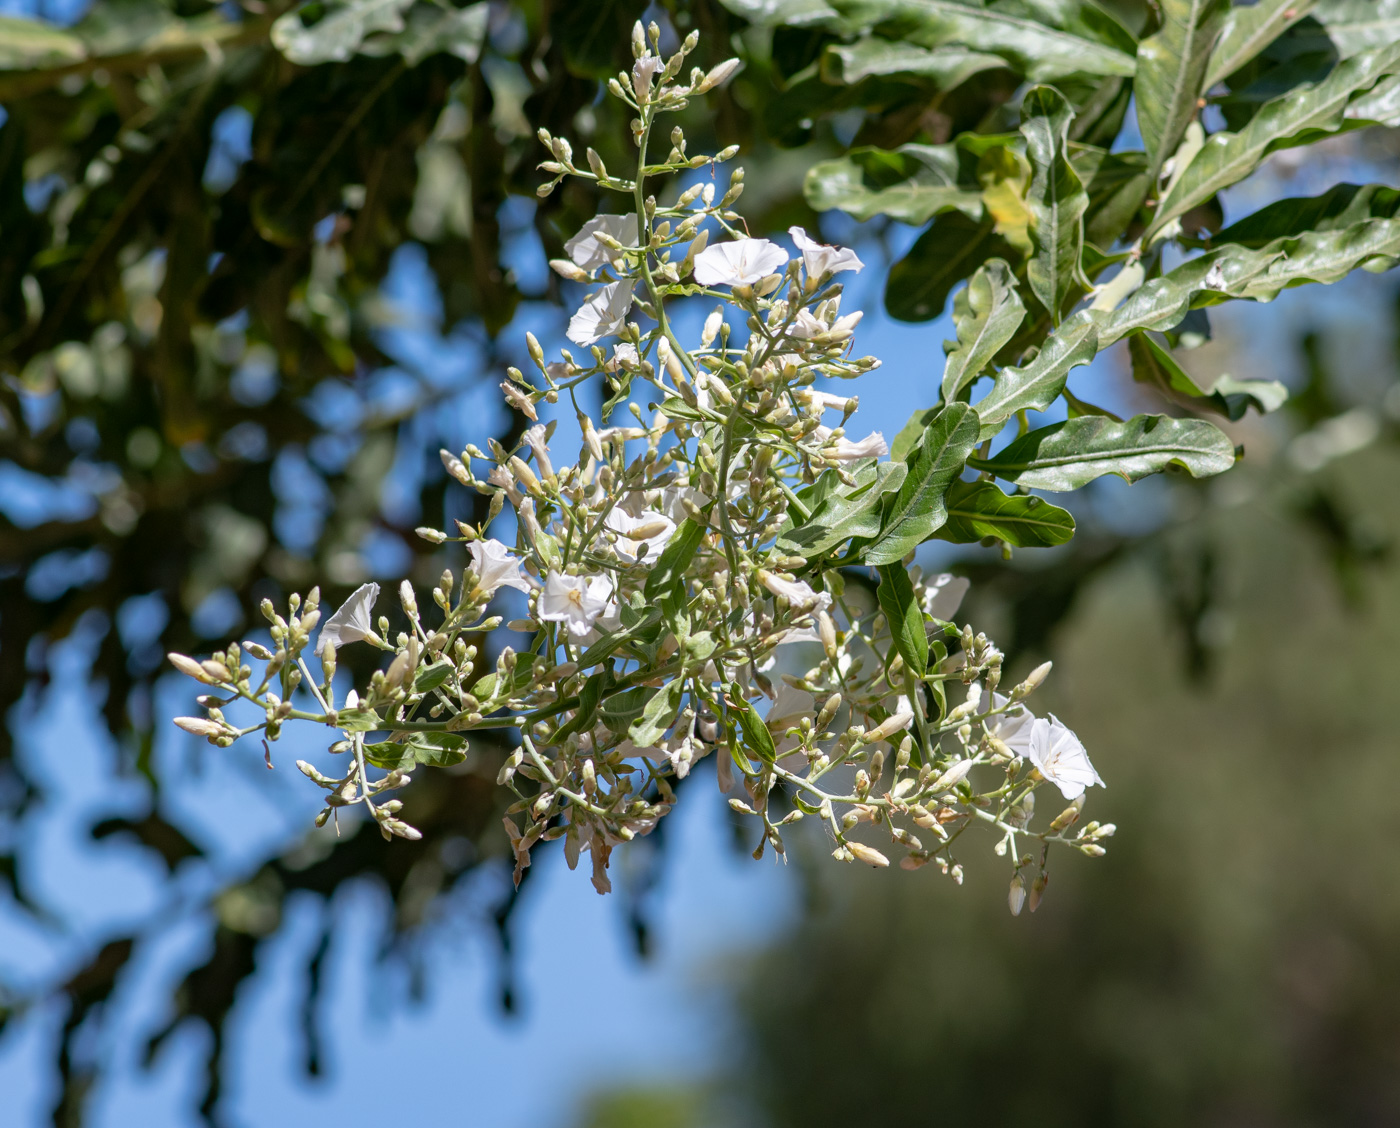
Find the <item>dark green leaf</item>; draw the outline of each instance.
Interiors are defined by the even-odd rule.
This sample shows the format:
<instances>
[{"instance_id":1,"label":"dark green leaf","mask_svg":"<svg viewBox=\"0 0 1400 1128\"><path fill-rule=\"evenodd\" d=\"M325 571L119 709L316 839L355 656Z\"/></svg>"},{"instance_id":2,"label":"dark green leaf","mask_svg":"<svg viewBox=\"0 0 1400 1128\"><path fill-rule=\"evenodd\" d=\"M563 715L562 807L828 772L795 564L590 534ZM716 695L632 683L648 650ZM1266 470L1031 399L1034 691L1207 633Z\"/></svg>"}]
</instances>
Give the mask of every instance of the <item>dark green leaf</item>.
<instances>
[{"instance_id":1,"label":"dark green leaf","mask_svg":"<svg viewBox=\"0 0 1400 1128\"><path fill-rule=\"evenodd\" d=\"M1372 48L1400 42L1400 3L1395 0L1320 0L1310 11L1312 18L1308 24L1294 29L1293 37L1299 51L1324 49L1346 59Z\"/></svg>"},{"instance_id":2,"label":"dark green leaf","mask_svg":"<svg viewBox=\"0 0 1400 1128\"><path fill-rule=\"evenodd\" d=\"M1036 252L1027 265L1031 289L1058 325L1066 299L1082 278L1079 262L1083 239L1083 218L1089 199L1069 159L1068 135L1073 113L1062 95L1051 87L1039 86L1028 91L1023 99L1021 132L1026 139L1026 154L1032 165L1033 177L1027 200L1032 219L1029 231Z\"/></svg>"},{"instance_id":3,"label":"dark green leaf","mask_svg":"<svg viewBox=\"0 0 1400 1128\"><path fill-rule=\"evenodd\" d=\"M1332 231L1372 218L1394 219L1400 211L1400 190L1381 184L1358 185L1343 183L1318 196L1284 198L1264 207L1226 228L1212 238L1211 247L1234 244L1261 250L1275 241L1312 232Z\"/></svg>"},{"instance_id":4,"label":"dark green leaf","mask_svg":"<svg viewBox=\"0 0 1400 1128\"><path fill-rule=\"evenodd\" d=\"M1039 354L1030 362L1018 368L1003 369L997 376L992 389L976 406L982 423L982 439L994 437L1008 419L1022 410L1043 410L1059 396L1072 369L1091 361L1098 351L1100 334L1095 322L1086 310L1072 316L1046 341Z\"/></svg>"},{"instance_id":5,"label":"dark green leaf","mask_svg":"<svg viewBox=\"0 0 1400 1128\"><path fill-rule=\"evenodd\" d=\"M661 618L661 608L651 605L629 625L628 621L630 608L623 607L623 629L609 633L590 645L578 659L580 668L586 669L603 661L624 645L635 640L645 640L648 630L657 626Z\"/></svg>"},{"instance_id":6,"label":"dark green leaf","mask_svg":"<svg viewBox=\"0 0 1400 1128\"><path fill-rule=\"evenodd\" d=\"M592 727L600 703L606 690L612 683L611 673L606 669L589 677L584 682L578 694L578 704L573 717L558 730L557 737L561 740L569 735L586 731Z\"/></svg>"},{"instance_id":7,"label":"dark green leaf","mask_svg":"<svg viewBox=\"0 0 1400 1128\"><path fill-rule=\"evenodd\" d=\"M882 214L910 224L922 224L941 212L956 209L975 218L981 215L982 201L975 183L960 183L960 160L956 144L934 146L909 144L892 151L873 148L855 148L841 158L818 163L808 170L804 183L804 196L816 211L840 209L863 221Z\"/></svg>"},{"instance_id":8,"label":"dark green leaf","mask_svg":"<svg viewBox=\"0 0 1400 1128\"><path fill-rule=\"evenodd\" d=\"M1075 530L1075 521L1069 512L1033 495L1006 495L991 481L980 479L972 482L956 481L950 486L946 498L948 520L934 537L956 543L973 543L991 536L1016 547L1048 547L1069 542Z\"/></svg>"},{"instance_id":9,"label":"dark green leaf","mask_svg":"<svg viewBox=\"0 0 1400 1128\"><path fill-rule=\"evenodd\" d=\"M1196 117L1198 101L1206 89L1204 78L1229 5L1229 0L1159 0L1161 29L1138 45L1135 85L1136 105L1139 128L1149 159L1149 172L1154 178L1179 145L1189 124Z\"/></svg>"},{"instance_id":10,"label":"dark green leaf","mask_svg":"<svg viewBox=\"0 0 1400 1128\"><path fill-rule=\"evenodd\" d=\"M896 650L903 659L906 667L916 679L922 680L927 670L928 656L928 644L923 613L920 608L909 576L901 562L881 566L878 570L881 578L877 590L877 598L888 622Z\"/></svg>"},{"instance_id":11,"label":"dark green leaf","mask_svg":"<svg viewBox=\"0 0 1400 1128\"><path fill-rule=\"evenodd\" d=\"M1070 159L1085 188L1088 198L1083 234L1088 242L1106 248L1111 247L1127 230L1145 201L1151 181L1145 154L1134 152L1111 153L1103 149L1085 145L1071 145Z\"/></svg>"},{"instance_id":12,"label":"dark green leaf","mask_svg":"<svg viewBox=\"0 0 1400 1128\"><path fill-rule=\"evenodd\" d=\"M633 723L643 716L648 704L659 691L656 687L638 686L609 695L602 701L598 713L599 718L610 731L621 734L628 732Z\"/></svg>"},{"instance_id":13,"label":"dark green leaf","mask_svg":"<svg viewBox=\"0 0 1400 1128\"><path fill-rule=\"evenodd\" d=\"M364 745L365 758L369 763L386 770L406 770L418 765L447 767L463 762L468 746L465 737L452 733L428 733L416 732L408 735L403 743L388 741Z\"/></svg>"},{"instance_id":14,"label":"dark green leaf","mask_svg":"<svg viewBox=\"0 0 1400 1128\"><path fill-rule=\"evenodd\" d=\"M452 662L442 660L417 671L414 683L414 691L418 693L425 693L437 688L444 682L452 671L453 667Z\"/></svg>"},{"instance_id":15,"label":"dark green leaf","mask_svg":"<svg viewBox=\"0 0 1400 1128\"><path fill-rule=\"evenodd\" d=\"M1120 423L1100 416L1086 416L1034 431L1015 441L990 460L972 459L969 464L1024 487L1060 491L1077 489L1105 474L1116 474L1130 483L1177 465L1199 478L1221 473L1235 465L1234 443L1215 426L1202 420L1171 418L1159 415L1139 415Z\"/></svg>"},{"instance_id":16,"label":"dark green leaf","mask_svg":"<svg viewBox=\"0 0 1400 1128\"><path fill-rule=\"evenodd\" d=\"M907 458L908 472L901 488L886 505L879 534L861 555L865 564L876 565L897 562L907 553L931 537L947 518L943 498L949 484L959 473L979 440L980 425L977 412L963 403L953 403L944 408L929 424L919 445Z\"/></svg>"},{"instance_id":17,"label":"dark green leaf","mask_svg":"<svg viewBox=\"0 0 1400 1128\"><path fill-rule=\"evenodd\" d=\"M1263 413L1276 409L1287 399L1287 389L1277 381L1238 381L1227 376L1219 378L1211 390L1204 389L1182 368L1168 351L1145 333L1138 333L1128 339L1134 378L1141 382L1152 384L1172 399L1191 407L1209 409L1234 420L1240 419L1251 405Z\"/></svg>"},{"instance_id":18,"label":"dark green leaf","mask_svg":"<svg viewBox=\"0 0 1400 1128\"><path fill-rule=\"evenodd\" d=\"M942 394L945 401L951 402L964 387L972 383L997 353L1012 337L1024 319L1025 309L1015 287L1015 279L1010 268L1003 260L993 259L980 267L954 301L954 312L957 340L948 354L942 384Z\"/></svg>"},{"instance_id":19,"label":"dark green leaf","mask_svg":"<svg viewBox=\"0 0 1400 1128\"><path fill-rule=\"evenodd\" d=\"M930 320L941 315L952 288L991 258L1018 259L1019 255L1007 241L995 233L992 220L978 221L954 210L939 216L914 244L906 256L892 267L887 279L884 298L886 309L896 319L913 322Z\"/></svg>"}]
</instances>

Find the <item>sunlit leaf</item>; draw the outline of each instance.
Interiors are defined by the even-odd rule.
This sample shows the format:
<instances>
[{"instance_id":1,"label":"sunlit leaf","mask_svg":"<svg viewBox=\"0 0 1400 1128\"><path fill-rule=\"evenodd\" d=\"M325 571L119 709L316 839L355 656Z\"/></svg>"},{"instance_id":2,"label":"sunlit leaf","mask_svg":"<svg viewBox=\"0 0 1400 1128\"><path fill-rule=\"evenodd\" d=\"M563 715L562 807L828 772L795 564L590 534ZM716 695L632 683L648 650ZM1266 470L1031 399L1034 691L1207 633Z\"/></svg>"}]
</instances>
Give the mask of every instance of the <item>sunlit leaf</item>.
<instances>
[{"instance_id":1,"label":"sunlit leaf","mask_svg":"<svg viewBox=\"0 0 1400 1128\"><path fill-rule=\"evenodd\" d=\"M1021 367L1004 369L998 374L990 391L976 406L982 425L982 438L992 438L1005 422L1018 412L1025 410L1043 410L1059 396L1073 368L1090 362L1099 350L1100 334L1091 314L1086 311L1074 314L1048 339L1036 357Z\"/></svg>"},{"instance_id":2,"label":"sunlit leaf","mask_svg":"<svg viewBox=\"0 0 1400 1128\"><path fill-rule=\"evenodd\" d=\"M1161 29L1139 44L1136 76L1134 81L1138 122L1152 173L1159 171L1181 142L1187 127L1198 113L1198 101L1205 89L1204 76L1223 21L1230 6L1229 0L1160 0Z\"/></svg>"},{"instance_id":3,"label":"sunlit leaf","mask_svg":"<svg viewBox=\"0 0 1400 1128\"><path fill-rule=\"evenodd\" d=\"M964 387L972 383L996 354L1013 336L1024 320L1025 308L1015 288L1015 279L1009 267L1002 259L992 259L979 269L955 299L954 311L957 339L948 354L942 382L942 394L945 401L952 401Z\"/></svg>"},{"instance_id":4,"label":"sunlit leaf","mask_svg":"<svg viewBox=\"0 0 1400 1128\"><path fill-rule=\"evenodd\" d=\"M1027 199L1031 215L1030 234L1036 250L1026 266L1031 289L1058 325L1064 304L1074 286L1082 281L1079 263L1083 237L1083 216L1089 200L1068 156L1068 134L1073 114L1063 96L1051 87L1041 86L1030 89L1023 98L1021 130L1026 139L1026 151L1034 172Z\"/></svg>"}]
</instances>

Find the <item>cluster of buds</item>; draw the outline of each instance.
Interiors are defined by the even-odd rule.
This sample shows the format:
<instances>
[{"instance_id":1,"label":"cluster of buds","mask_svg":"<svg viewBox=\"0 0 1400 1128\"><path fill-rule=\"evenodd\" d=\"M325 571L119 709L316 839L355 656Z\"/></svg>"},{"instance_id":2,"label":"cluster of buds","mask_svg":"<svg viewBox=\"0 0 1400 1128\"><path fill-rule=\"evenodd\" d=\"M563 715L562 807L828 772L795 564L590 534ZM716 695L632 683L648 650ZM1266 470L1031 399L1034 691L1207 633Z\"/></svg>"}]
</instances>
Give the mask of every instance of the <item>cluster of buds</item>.
<instances>
[{"instance_id":1,"label":"cluster of buds","mask_svg":"<svg viewBox=\"0 0 1400 1128\"><path fill-rule=\"evenodd\" d=\"M405 628L392 637L389 617L372 618L380 588L367 583L320 627L315 592L285 619L266 608L276 652L243 644L202 663L172 655L180 670L227 693L181 725L223 746L254 731L274 740L286 719L313 721L340 730L332 751L352 754L341 779L299 765L328 795L322 823L342 806L364 805L387 835L417 835L378 794L402 784L413 766L460 763L471 732L490 728L519 734L497 777L515 796L505 823L520 876L537 842L561 839L571 868L588 851L596 888L607 891L610 851L653 828L675 803L675 784L712 753L728 802L762 827L756 854L785 853L784 828L816 818L840 860L918 868L930 863L960 882L956 846L969 826L994 828L1024 897L1038 904L1051 843L1099 854L1110 826L1072 832L1087 788L1100 782L1076 736L1055 718L1036 717L1024 703L1048 673L1048 664L1002 695L1002 654L985 635L951 625L967 582L912 566L913 547L882 532L880 514L905 505L916 528L915 455L892 462L883 434L850 435L859 398L829 389L878 369L878 360L851 353L860 311L842 311L842 276L863 269L857 254L790 228L793 249L745 234L734 206L745 186L739 169L721 195L704 170L734 155L691 156L678 128L663 162L648 159L659 116L729 78L738 62L678 78L697 37L663 60L657 29L635 29L633 69L609 85L636 113L637 170L628 180L610 173L591 149L580 169L567 142L544 133L546 192L568 175L587 178L627 199L625 209L589 220L552 265L563 278L595 287L569 322L570 349L551 362L534 336L526 335L534 374L509 369L505 401L533 422L512 450L494 442L440 455L450 477L490 500L485 523L418 531L431 544L461 543L472 562L460 577L446 571L425 602L406 581L398 594ZM591 382L606 390L599 418L578 408L581 448L570 458L551 448L555 425L538 416ZM366 687L335 696L336 649L361 641L393 655ZM517 607L509 629L532 636L529 650L483 654L479 640L503 621L488 611L508 588ZM670 317L677 301L714 303L695 341L682 343ZM1044 827L1034 825L1034 793L1054 785L1072 806ZM263 711L240 729L219 710L241 697ZM509 507L513 544L489 535ZM248 652L265 662L258 686L240 656ZM668 185L669 204L646 191L649 180ZM313 679L304 655L319 657L321 676Z\"/></svg>"}]
</instances>

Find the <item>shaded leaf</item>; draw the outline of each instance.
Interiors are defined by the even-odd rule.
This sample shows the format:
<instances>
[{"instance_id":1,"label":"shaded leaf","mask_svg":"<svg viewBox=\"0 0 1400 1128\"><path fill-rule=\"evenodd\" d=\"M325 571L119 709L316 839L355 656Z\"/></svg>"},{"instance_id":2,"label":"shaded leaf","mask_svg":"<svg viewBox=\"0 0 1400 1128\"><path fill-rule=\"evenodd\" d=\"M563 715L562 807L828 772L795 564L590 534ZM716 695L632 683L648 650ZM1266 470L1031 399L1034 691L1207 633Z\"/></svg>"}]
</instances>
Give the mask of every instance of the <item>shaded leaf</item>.
<instances>
[{"instance_id":1,"label":"shaded leaf","mask_svg":"<svg viewBox=\"0 0 1400 1128\"><path fill-rule=\"evenodd\" d=\"M1070 541L1076 528L1072 514L1034 495L1007 495L991 481L980 479L972 482L957 480L949 488L945 502L948 514L947 522L935 534L936 539L959 543L974 543L991 536L1016 547L1049 547Z\"/></svg>"},{"instance_id":2,"label":"shaded leaf","mask_svg":"<svg viewBox=\"0 0 1400 1128\"><path fill-rule=\"evenodd\" d=\"M1070 318L1047 339L1038 356L1021 367L1004 369L998 374L991 390L976 406L982 425L981 438L992 438L1012 416L1023 410L1043 410L1059 396L1072 368L1091 362L1100 348L1100 332L1089 311L1081 311Z\"/></svg>"},{"instance_id":3,"label":"shaded leaf","mask_svg":"<svg viewBox=\"0 0 1400 1128\"><path fill-rule=\"evenodd\" d=\"M906 667L917 679L922 680L928 665L928 643L923 613L920 608L909 575L901 563L892 563L879 567L880 580L877 590L878 602L887 619L896 650L903 659Z\"/></svg>"},{"instance_id":4,"label":"shaded leaf","mask_svg":"<svg viewBox=\"0 0 1400 1128\"><path fill-rule=\"evenodd\" d=\"M1100 416L1085 416L1027 433L990 459L971 459L969 464L1027 488L1061 491L1074 490L1103 475L1114 474L1131 483L1178 465L1197 478L1221 473L1235 465L1235 448L1230 439L1210 422L1194 419L1176 419L1158 415L1141 415L1119 422Z\"/></svg>"},{"instance_id":5,"label":"shaded leaf","mask_svg":"<svg viewBox=\"0 0 1400 1128\"><path fill-rule=\"evenodd\" d=\"M1009 259L1017 257L1011 245L995 232L992 220L977 221L957 211L942 215L920 236L906 256L891 268L885 287L885 305L891 316L904 321L926 321L941 315L953 287L994 256Z\"/></svg>"},{"instance_id":6,"label":"shaded leaf","mask_svg":"<svg viewBox=\"0 0 1400 1128\"><path fill-rule=\"evenodd\" d=\"M642 711L641 716L629 726L628 737L639 748L653 747L674 722L679 711L684 692L685 681L681 678L674 678L650 697Z\"/></svg>"},{"instance_id":7,"label":"shaded leaf","mask_svg":"<svg viewBox=\"0 0 1400 1128\"><path fill-rule=\"evenodd\" d=\"M87 56L87 49L82 39L70 33L34 20L0 16L0 70L22 70L60 66L80 61Z\"/></svg>"},{"instance_id":8,"label":"shaded leaf","mask_svg":"<svg viewBox=\"0 0 1400 1128\"><path fill-rule=\"evenodd\" d=\"M1128 339L1134 379L1155 386L1169 397L1194 408L1212 410L1233 420L1241 419L1249 407L1254 405L1262 414L1277 409L1288 397L1287 389L1280 382L1259 380L1239 381L1227 376L1220 378L1210 390L1202 388L1168 351L1145 333L1138 333Z\"/></svg>"},{"instance_id":9,"label":"shaded leaf","mask_svg":"<svg viewBox=\"0 0 1400 1128\"><path fill-rule=\"evenodd\" d=\"M1145 154L1134 152L1112 153L1094 146L1071 144L1070 160L1088 195L1083 237L1089 242L1105 248L1111 247L1127 230L1146 199L1151 181Z\"/></svg>"},{"instance_id":10,"label":"shaded leaf","mask_svg":"<svg viewBox=\"0 0 1400 1128\"><path fill-rule=\"evenodd\" d=\"M644 594L649 601L654 600L667 593L681 581L689 564L703 542L706 528L687 517L680 522L671 538L649 571L644 586Z\"/></svg>"},{"instance_id":11,"label":"shaded leaf","mask_svg":"<svg viewBox=\"0 0 1400 1128\"><path fill-rule=\"evenodd\" d=\"M1332 231L1372 218L1394 219L1400 210L1400 190L1381 184L1358 185L1343 183L1335 186L1319 196L1286 198L1265 206L1212 237L1211 247L1234 244L1260 250L1277 240L1313 232Z\"/></svg>"},{"instance_id":12,"label":"shaded leaf","mask_svg":"<svg viewBox=\"0 0 1400 1128\"><path fill-rule=\"evenodd\" d=\"M1286 30L1311 12L1317 0L1259 0L1254 5L1235 5L1225 15L1220 34L1210 57L1202 87L1207 90L1229 77L1256 57Z\"/></svg>"},{"instance_id":13,"label":"shaded leaf","mask_svg":"<svg viewBox=\"0 0 1400 1128\"><path fill-rule=\"evenodd\" d=\"M943 497L950 483L960 472L978 441L980 428L977 412L963 403L953 403L944 408L926 427L922 441L907 457L908 472L900 489L886 505L879 534L862 553L863 562L872 565L894 563L929 538L946 519Z\"/></svg>"},{"instance_id":14,"label":"shaded leaf","mask_svg":"<svg viewBox=\"0 0 1400 1128\"><path fill-rule=\"evenodd\" d=\"M1034 172L1027 199L1031 216L1030 233L1035 252L1028 264L1028 277L1032 290L1058 325L1065 301L1081 276L1079 264L1083 238L1083 216L1089 200L1068 156L1068 131L1074 115L1063 96L1051 87L1041 86L1030 89L1023 98L1021 131L1026 139L1026 151Z\"/></svg>"},{"instance_id":15,"label":"shaded leaf","mask_svg":"<svg viewBox=\"0 0 1400 1128\"><path fill-rule=\"evenodd\" d=\"M740 731L747 746L767 763L773 763L777 755L772 735L753 704L744 697L738 682L732 684L730 694ZM755 770L738 749L733 749L736 763L745 774L752 775Z\"/></svg>"},{"instance_id":16,"label":"shaded leaf","mask_svg":"<svg viewBox=\"0 0 1400 1128\"><path fill-rule=\"evenodd\" d=\"M273 24L271 34L272 43L290 61L304 66L346 61L359 51L367 37L376 32L398 33L404 29L403 14L414 0L343 0L339 3L325 5L324 14L308 27L303 19L322 5L304 5L282 15Z\"/></svg>"}]
</instances>

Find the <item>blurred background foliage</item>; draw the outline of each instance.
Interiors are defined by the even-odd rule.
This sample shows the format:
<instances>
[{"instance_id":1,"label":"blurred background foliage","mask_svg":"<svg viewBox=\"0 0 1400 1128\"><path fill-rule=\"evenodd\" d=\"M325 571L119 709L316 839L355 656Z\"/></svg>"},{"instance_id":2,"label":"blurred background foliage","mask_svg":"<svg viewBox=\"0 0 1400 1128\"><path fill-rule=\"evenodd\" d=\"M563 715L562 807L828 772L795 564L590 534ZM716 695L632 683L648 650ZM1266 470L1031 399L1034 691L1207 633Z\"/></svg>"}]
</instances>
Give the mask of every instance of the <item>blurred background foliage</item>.
<instances>
[{"instance_id":1,"label":"blurred background foliage","mask_svg":"<svg viewBox=\"0 0 1400 1128\"><path fill-rule=\"evenodd\" d=\"M959 279L939 265L976 235L957 208L928 211L920 168L870 153L1014 127L1006 107L1027 76L1055 81L1081 110L1082 142L1109 146L1132 119L1123 76L1036 69L1014 53L934 57L887 24L837 34L810 24L817 0L517 0L465 6L395 3L400 22L353 24L357 3L308 5L273 45L281 3L100 0L52 8L17 5L0 25L0 667L0 863L12 912L49 923L29 828L46 796L16 735L50 693L56 647L71 636L95 637L91 676L128 780L143 780L144 809L94 822L92 837L138 842L172 874L207 863L212 844L168 799L180 782L154 753L164 652L200 652L254 627L247 610L319 580L332 605L364 578L433 580L455 558L414 538L412 527L473 516L463 491L448 491L435 451L519 425L496 405L495 383L522 352L516 330L561 300L543 261L599 204L582 181L538 201L534 125L592 143L611 166L625 167L625 124L599 95L599 81L626 63L626 29L643 14L675 36L699 28L705 66L737 51L746 69L683 121L693 151L739 141L748 174L744 208L755 234L807 223L835 202L806 179L814 165L852 170L857 195L914 187L915 211L872 205L858 239L896 264L889 309L903 319L932 320ZM1337 327L1337 305L1284 298L1288 318L1224 320L1188 365L1263 380L1288 375L1293 396L1280 416L1238 425L1251 460L1215 485L1172 480L1130 521L1110 490L1090 498L1071 546L1006 562L973 551L957 567L975 580L971 614L1024 668L1051 651L1063 667L1053 703L1074 717L1106 777L1122 835L1108 865L1061 867L1037 917L1012 922L976 865L961 893L918 875L821 872L800 865L810 909L774 951L726 986L741 1003L742 1050L709 1090L606 1092L582 1116L591 1125L864 1121L963 1114L983 1122L1382 1124L1400 1117L1394 977L1383 956L1397 934L1388 701L1397 618L1388 561L1396 487L1394 308ZM211 1033L202 1113L218 1116L224 1032L239 988L297 892L328 899L350 880L371 878L393 899L386 952L412 960L435 903L505 853L491 751L456 772L425 773L405 796L423 842L390 846L353 828L329 847L276 843L203 899L211 944L181 982L151 1049L188 1017ZM69 1002L53 1056L62 1081L53 1121L78 1125L105 1063L92 1038L149 931L100 936L66 980L7 992L10 1016L55 993ZM1231 79L1217 108L1229 124L1359 45L1311 16L1273 53ZM1335 168L1395 180L1394 134L1374 128L1321 149ZM306 1067L321 1068L314 1014L328 932L307 964ZM510 894L492 905L503 943L500 998L510 1007ZM1132 35L1152 28L1148 3L1105 3ZM622 899L640 953L648 951L648 897ZM840 1044L810 1042L834 1004L853 1028ZM1070 28L1112 48L1120 33L1102 23ZM1276 161L1276 189L1318 170ZM910 395L932 403L938 374L930 367ZM897 280L930 279L916 309ZM1387 280L1363 278L1348 293L1390 294ZM1074 5L1028 3L1049 24ZM1125 402L1152 403L1122 371ZM1218 201L1190 221L1214 231ZM409 347L407 329L433 337L435 349Z\"/></svg>"}]
</instances>

